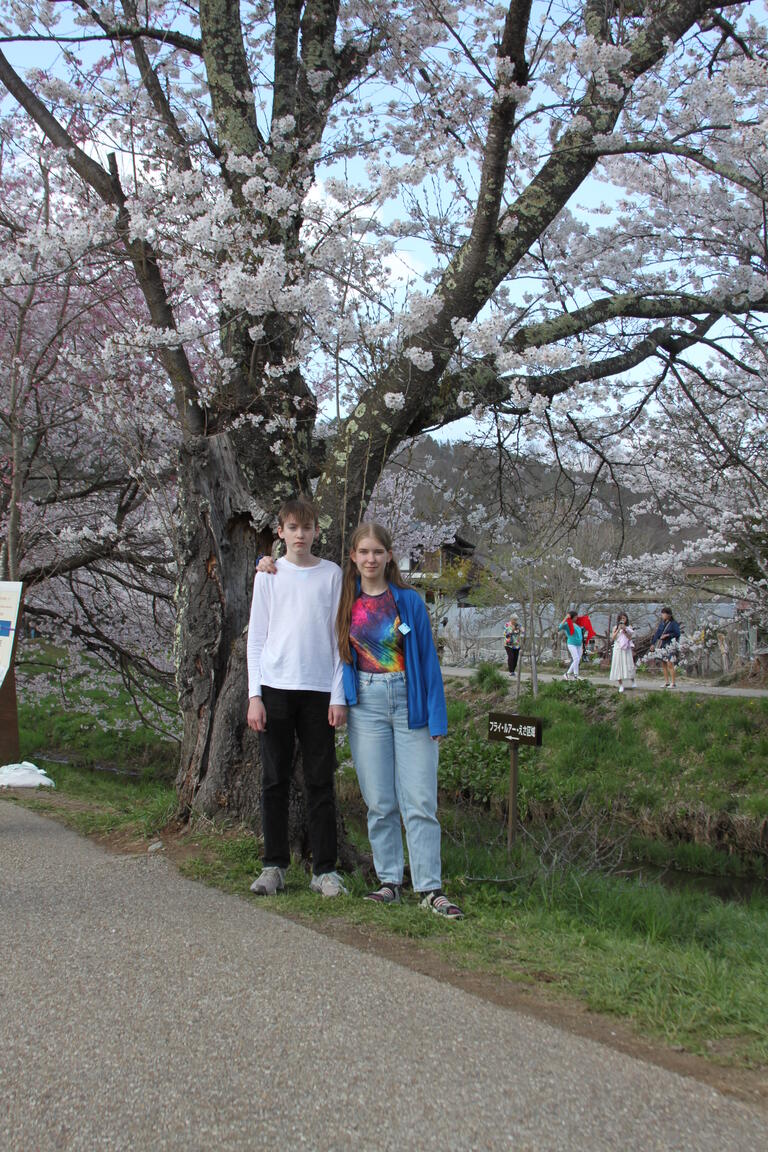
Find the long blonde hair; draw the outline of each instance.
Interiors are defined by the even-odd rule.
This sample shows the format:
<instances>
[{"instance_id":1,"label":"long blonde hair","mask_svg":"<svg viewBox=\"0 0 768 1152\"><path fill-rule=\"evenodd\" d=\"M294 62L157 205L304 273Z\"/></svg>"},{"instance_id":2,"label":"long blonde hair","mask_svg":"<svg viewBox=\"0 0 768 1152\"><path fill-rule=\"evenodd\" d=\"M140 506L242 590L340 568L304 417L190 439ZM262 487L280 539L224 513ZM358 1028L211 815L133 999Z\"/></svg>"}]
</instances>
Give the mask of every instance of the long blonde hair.
<instances>
[{"instance_id":1,"label":"long blonde hair","mask_svg":"<svg viewBox=\"0 0 768 1152\"><path fill-rule=\"evenodd\" d=\"M351 558L351 553L357 550L362 540L372 538L384 547L388 552L392 551L392 536L385 527L376 522L363 522L357 526L350 539L348 556L344 567L342 587L336 625L339 653L344 663L351 663L352 659L349 636L352 608L358 594L358 570ZM393 555L385 567L385 577L388 583L400 587L405 587L398 565Z\"/></svg>"}]
</instances>

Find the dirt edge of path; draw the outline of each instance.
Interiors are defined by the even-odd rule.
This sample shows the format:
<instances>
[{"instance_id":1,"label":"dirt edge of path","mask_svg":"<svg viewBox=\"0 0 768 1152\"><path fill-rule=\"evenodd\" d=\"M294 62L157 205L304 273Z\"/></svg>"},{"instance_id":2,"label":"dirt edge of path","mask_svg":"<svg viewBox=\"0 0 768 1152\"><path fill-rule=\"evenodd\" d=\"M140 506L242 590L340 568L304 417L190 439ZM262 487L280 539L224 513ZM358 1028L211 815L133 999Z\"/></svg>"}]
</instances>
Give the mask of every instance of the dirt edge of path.
<instances>
[{"instance_id":1,"label":"dirt edge of path","mask_svg":"<svg viewBox=\"0 0 768 1152\"><path fill-rule=\"evenodd\" d=\"M702 1057L638 1036L630 1025L620 1019L593 1012L577 1000L543 998L535 983L524 988L488 973L465 970L411 940L383 935L364 925L351 924L342 918L320 922L270 906L270 910L318 933L365 953L373 954L503 1008L527 1015L560 1029L593 1041L635 1058L700 1082L726 1095L768 1110L768 1068L744 1069L715 1064ZM155 839L163 842L162 856L176 867L200 851L189 829L176 831L171 827L162 831ZM95 833L89 837L107 850L124 855L145 855L148 841L119 831L105 834ZM47 793L45 805L35 804L32 810L56 818L58 809L87 810L89 805ZM250 898L243 894L244 902L250 902ZM5 793L13 798L13 789ZM16 793L14 798L26 800Z\"/></svg>"}]
</instances>

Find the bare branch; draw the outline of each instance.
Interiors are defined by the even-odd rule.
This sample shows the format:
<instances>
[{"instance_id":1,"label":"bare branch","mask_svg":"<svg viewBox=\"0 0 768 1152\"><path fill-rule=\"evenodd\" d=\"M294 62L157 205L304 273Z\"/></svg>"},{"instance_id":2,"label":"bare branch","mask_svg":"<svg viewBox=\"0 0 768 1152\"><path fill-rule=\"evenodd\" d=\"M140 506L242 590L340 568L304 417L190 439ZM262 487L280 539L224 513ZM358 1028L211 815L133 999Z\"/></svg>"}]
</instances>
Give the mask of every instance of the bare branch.
<instances>
[{"instance_id":1,"label":"bare branch","mask_svg":"<svg viewBox=\"0 0 768 1152\"><path fill-rule=\"evenodd\" d=\"M97 42L119 42L132 40L139 37L175 47L194 55L202 56L202 46L199 40L171 30L155 29L139 25L107 25L101 20L96 21L107 30L102 34L63 35L51 34L18 34L7 36L0 36L0 43L66 43L79 44Z\"/></svg>"},{"instance_id":2,"label":"bare branch","mask_svg":"<svg viewBox=\"0 0 768 1152\"><path fill-rule=\"evenodd\" d=\"M155 109L166 127L172 141L175 146L177 162L182 170L191 171L192 165L187 141L180 129L159 79L140 36L136 36L130 39L143 84ZM135 0L122 0L124 8L132 20L137 18Z\"/></svg>"}]
</instances>

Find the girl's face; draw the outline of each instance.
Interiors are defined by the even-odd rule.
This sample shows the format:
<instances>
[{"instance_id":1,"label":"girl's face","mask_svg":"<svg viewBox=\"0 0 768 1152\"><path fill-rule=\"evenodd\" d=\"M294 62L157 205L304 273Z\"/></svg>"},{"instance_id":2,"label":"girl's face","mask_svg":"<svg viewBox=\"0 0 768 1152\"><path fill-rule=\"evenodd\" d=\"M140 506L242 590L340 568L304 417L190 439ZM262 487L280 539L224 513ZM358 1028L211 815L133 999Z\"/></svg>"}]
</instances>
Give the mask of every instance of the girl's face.
<instances>
[{"instance_id":1,"label":"girl's face","mask_svg":"<svg viewBox=\"0 0 768 1152\"><path fill-rule=\"evenodd\" d=\"M362 537L355 549L350 552L350 558L356 566L362 577L369 581L376 581L384 578L386 566L392 558L392 551L388 550L374 537Z\"/></svg>"}]
</instances>

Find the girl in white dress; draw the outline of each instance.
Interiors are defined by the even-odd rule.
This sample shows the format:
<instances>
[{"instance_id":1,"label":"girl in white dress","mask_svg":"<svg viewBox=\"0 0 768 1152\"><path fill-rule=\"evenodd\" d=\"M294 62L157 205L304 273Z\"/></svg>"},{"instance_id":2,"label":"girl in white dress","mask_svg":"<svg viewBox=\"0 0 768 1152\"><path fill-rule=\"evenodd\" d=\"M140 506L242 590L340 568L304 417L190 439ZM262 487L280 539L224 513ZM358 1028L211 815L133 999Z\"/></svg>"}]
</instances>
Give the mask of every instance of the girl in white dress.
<instances>
[{"instance_id":1,"label":"girl in white dress","mask_svg":"<svg viewBox=\"0 0 768 1152\"><path fill-rule=\"evenodd\" d=\"M635 667L632 650L633 646L633 630L629 624L627 613L622 612L618 615L616 624L611 633L613 644L612 660L609 680L618 681L620 694L624 692L624 681L630 681L633 688L635 684Z\"/></svg>"}]
</instances>

